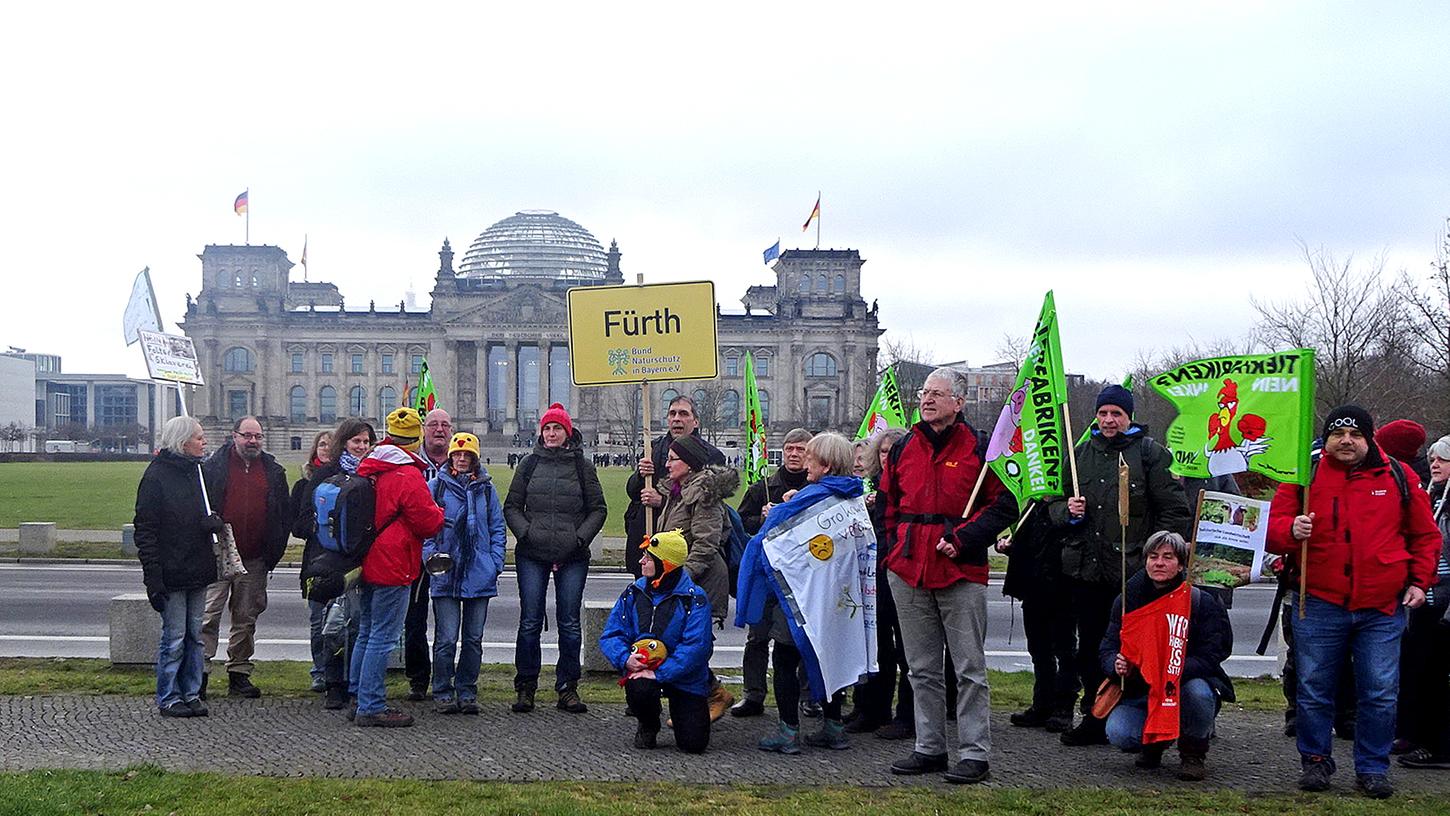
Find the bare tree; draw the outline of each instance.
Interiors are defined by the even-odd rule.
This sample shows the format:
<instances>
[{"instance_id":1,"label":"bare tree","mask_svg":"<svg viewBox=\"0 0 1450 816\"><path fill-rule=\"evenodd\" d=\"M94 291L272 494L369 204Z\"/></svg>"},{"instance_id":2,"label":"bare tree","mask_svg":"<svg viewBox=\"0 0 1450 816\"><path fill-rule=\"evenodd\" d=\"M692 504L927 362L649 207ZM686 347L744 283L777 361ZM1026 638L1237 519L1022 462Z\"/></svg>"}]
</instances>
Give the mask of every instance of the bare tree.
<instances>
[{"instance_id":1,"label":"bare tree","mask_svg":"<svg viewBox=\"0 0 1450 816\"><path fill-rule=\"evenodd\" d=\"M1025 358L1031 345L1029 336L1004 333L1000 339L994 351L1000 361L1016 363L1020 365L1021 361Z\"/></svg>"},{"instance_id":2,"label":"bare tree","mask_svg":"<svg viewBox=\"0 0 1450 816\"><path fill-rule=\"evenodd\" d=\"M879 347L879 365L882 370L895 365L895 374L903 405L909 419L918 402L917 393L924 384L927 377L936 367L936 354L932 349L918 345L911 336L892 335L887 333Z\"/></svg>"},{"instance_id":3,"label":"bare tree","mask_svg":"<svg viewBox=\"0 0 1450 816\"><path fill-rule=\"evenodd\" d=\"M1433 428L1450 428L1450 230L1440 238L1435 260L1430 263L1431 271L1420 280L1416 280L1406 272L1402 272L1397 286L1409 330L1402 335L1404 359L1418 369L1419 400L1420 414Z\"/></svg>"}]
</instances>

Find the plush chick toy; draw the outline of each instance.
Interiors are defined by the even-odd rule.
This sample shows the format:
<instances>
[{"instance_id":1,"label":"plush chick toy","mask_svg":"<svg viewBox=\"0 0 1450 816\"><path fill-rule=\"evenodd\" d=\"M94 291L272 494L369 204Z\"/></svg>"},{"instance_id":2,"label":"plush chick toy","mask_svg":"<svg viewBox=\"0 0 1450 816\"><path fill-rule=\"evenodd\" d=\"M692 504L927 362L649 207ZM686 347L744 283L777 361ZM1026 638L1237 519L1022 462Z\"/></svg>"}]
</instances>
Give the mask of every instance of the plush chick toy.
<instances>
[{"instance_id":1,"label":"plush chick toy","mask_svg":"<svg viewBox=\"0 0 1450 816\"><path fill-rule=\"evenodd\" d=\"M668 649L659 639L646 637L639 640L633 644L634 656L638 657L647 669L652 670L656 669L668 657Z\"/></svg>"}]
</instances>

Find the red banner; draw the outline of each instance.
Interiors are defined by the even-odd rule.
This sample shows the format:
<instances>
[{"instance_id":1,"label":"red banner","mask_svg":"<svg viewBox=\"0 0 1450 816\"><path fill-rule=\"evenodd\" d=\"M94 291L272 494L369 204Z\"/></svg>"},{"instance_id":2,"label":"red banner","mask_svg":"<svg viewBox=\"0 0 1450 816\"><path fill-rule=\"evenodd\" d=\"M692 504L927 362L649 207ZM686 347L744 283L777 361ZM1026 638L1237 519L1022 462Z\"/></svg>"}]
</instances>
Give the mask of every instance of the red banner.
<instances>
[{"instance_id":1,"label":"red banner","mask_svg":"<svg viewBox=\"0 0 1450 816\"><path fill-rule=\"evenodd\" d=\"M1144 745L1178 738L1182 674L1185 660L1191 604L1191 586L1185 581L1176 589L1151 603L1125 614L1122 619L1120 652L1127 661L1138 669L1149 687L1146 718L1141 741Z\"/></svg>"}]
</instances>

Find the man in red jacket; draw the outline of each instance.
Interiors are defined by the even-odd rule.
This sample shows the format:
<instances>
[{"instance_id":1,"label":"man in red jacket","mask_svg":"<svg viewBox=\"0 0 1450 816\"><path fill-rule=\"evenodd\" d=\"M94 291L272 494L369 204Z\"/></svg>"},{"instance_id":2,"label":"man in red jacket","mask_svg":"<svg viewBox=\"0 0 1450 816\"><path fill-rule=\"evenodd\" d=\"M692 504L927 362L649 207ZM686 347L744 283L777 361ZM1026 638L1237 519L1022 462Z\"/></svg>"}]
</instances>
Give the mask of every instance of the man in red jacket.
<instances>
[{"instance_id":1,"label":"man in red jacket","mask_svg":"<svg viewBox=\"0 0 1450 816\"><path fill-rule=\"evenodd\" d=\"M939 368L929 376L919 394L921 420L893 449L883 473L878 501L884 502L888 579L897 608L915 703L916 740L912 755L891 765L892 774L913 775L944 771L948 782L977 783L988 778L989 737L989 696L984 649L986 618L987 551L1000 533L1016 520L1016 502L992 473L988 472L967 519L963 515L984 464L977 434L961 415L967 384L964 374L948 368ZM951 654L958 683L957 720L959 761L948 770L944 650Z\"/></svg>"},{"instance_id":2,"label":"man in red jacket","mask_svg":"<svg viewBox=\"0 0 1450 816\"><path fill-rule=\"evenodd\" d=\"M387 437L360 463L356 474L374 480L376 538L363 561L358 638L354 647L350 675L350 690L358 699L353 719L357 726L403 727L413 725L413 716L386 706L385 675L388 659L402 631L410 588L421 568L422 540L438 533L444 525L444 515L433 499L424 480L425 462L416 454L421 444L422 420L414 408L398 408L388 415L386 422Z\"/></svg>"},{"instance_id":3,"label":"man in red jacket","mask_svg":"<svg viewBox=\"0 0 1450 816\"><path fill-rule=\"evenodd\" d=\"M1330 752L1337 676L1345 654L1352 654L1357 695L1354 759L1358 787L1372 798L1386 798L1394 793L1385 773L1395 729L1401 635L1405 627L1405 608L1417 608L1425 602L1425 590L1434 584L1441 539L1426 493L1414 488L1413 474L1377 448L1372 417L1359 406L1345 405L1331 411L1323 428L1324 448L1308 490L1308 513L1304 512L1301 487L1284 483L1272 501L1266 549L1277 554L1298 556L1307 541L1305 618L1294 621L1297 692L1297 740L1303 766L1299 786L1310 791L1327 790L1335 765Z\"/></svg>"}]
</instances>

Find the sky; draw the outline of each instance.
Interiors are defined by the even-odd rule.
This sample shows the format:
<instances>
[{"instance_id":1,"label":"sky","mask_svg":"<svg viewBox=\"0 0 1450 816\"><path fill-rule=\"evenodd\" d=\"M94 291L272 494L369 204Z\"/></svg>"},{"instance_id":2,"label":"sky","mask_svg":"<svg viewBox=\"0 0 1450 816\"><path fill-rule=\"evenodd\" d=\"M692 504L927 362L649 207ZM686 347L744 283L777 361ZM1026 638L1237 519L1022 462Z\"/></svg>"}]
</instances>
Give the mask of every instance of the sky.
<instances>
[{"instance_id":1,"label":"sky","mask_svg":"<svg viewBox=\"0 0 1450 816\"><path fill-rule=\"evenodd\" d=\"M938 361L996 362L1004 335L1027 335L1047 289L1055 290L1068 369L1112 380L1153 350L1245 338L1260 302L1300 297L1309 278L1300 244L1425 274L1450 217L1449 3L1344 2L1051 4L679 3L418 4L250 2L227 4L27 4L10 11L0 38L4 150L0 154L0 260L13 287L0 302L0 345L63 355L65 371L145 373L138 348L122 344L120 319L135 273L148 266L170 330L199 286L203 246L244 242L244 220L231 212L234 196L250 189L250 242L279 245L297 262L307 236L310 279L334 281L352 304L397 303L411 285L426 300L444 237L459 255L489 225L523 209L553 209L620 248L628 281L713 280L727 312L750 285L774 283L760 253L779 237L783 248L813 248L816 232L799 229L821 191L821 248L857 248L865 260L862 297L879 302L885 337Z\"/></svg>"}]
</instances>

